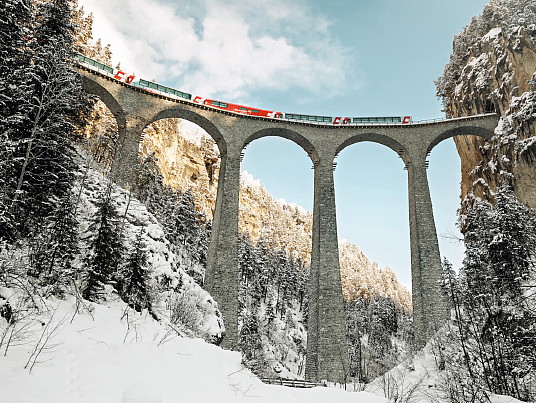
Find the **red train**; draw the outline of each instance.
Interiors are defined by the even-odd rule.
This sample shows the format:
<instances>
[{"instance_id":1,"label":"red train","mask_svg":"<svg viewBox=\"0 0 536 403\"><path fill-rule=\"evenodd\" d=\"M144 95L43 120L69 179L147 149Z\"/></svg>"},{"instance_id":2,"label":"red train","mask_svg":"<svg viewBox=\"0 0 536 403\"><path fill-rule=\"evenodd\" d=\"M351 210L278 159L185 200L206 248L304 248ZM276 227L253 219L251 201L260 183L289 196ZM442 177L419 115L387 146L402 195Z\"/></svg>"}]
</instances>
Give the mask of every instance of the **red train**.
<instances>
[{"instance_id":1,"label":"red train","mask_svg":"<svg viewBox=\"0 0 536 403\"><path fill-rule=\"evenodd\" d=\"M194 96L193 102L210 106L238 113L251 115L256 116L275 118L282 118L283 114L280 112L270 111L256 108L252 108L247 106L229 103L204 98L199 96Z\"/></svg>"},{"instance_id":2,"label":"red train","mask_svg":"<svg viewBox=\"0 0 536 403\"><path fill-rule=\"evenodd\" d=\"M156 83L141 79L135 80L135 75L128 75L123 71L114 69L101 63L81 55L76 55L78 61L115 79L150 92L177 99L184 99L212 107L237 113L261 117L274 118L323 124L344 125L352 124L357 125L386 124L408 124L413 122L411 116L379 117L336 117L296 114L265 110L236 104L228 103L196 96Z\"/></svg>"}]
</instances>

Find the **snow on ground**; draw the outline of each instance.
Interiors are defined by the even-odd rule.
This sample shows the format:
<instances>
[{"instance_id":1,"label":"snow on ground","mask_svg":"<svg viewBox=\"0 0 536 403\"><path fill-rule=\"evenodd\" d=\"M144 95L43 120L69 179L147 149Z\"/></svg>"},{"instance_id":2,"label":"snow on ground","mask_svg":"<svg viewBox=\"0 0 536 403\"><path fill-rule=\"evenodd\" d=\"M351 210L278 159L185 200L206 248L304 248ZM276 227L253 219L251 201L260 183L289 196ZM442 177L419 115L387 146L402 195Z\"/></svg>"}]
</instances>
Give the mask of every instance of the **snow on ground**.
<instances>
[{"instance_id":1,"label":"snow on ground","mask_svg":"<svg viewBox=\"0 0 536 403\"><path fill-rule=\"evenodd\" d=\"M436 403L444 402L448 403L449 399L445 397L442 388L444 380L441 375L441 371L438 370L437 359L434 354L434 349L433 342L429 342L424 348L411 358L401 363L386 373L365 386L366 391L376 394L390 397L390 402ZM524 403L519 400L509 396L495 395L491 394L489 403Z\"/></svg>"},{"instance_id":2,"label":"snow on ground","mask_svg":"<svg viewBox=\"0 0 536 403\"><path fill-rule=\"evenodd\" d=\"M10 347L5 357L3 346L0 350L0 402L5 403L161 403L183 402L210 403L256 402L301 403L349 402L356 403L386 403L387 399L364 392L352 393L333 388L294 389L281 386L263 384L247 370L242 367L240 353L227 351L198 339L190 339L177 337L147 315L136 314L131 311L125 316L125 305L121 302L109 302L105 305L89 304L93 313L74 314L75 299L56 300L48 305L57 307L54 313L34 318L34 335L27 340L28 344ZM43 350L31 372L24 367L41 333L52 334L47 346L52 348ZM1 317L0 332L7 326L5 320ZM58 332L44 331L51 328L59 323Z\"/></svg>"}]
</instances>

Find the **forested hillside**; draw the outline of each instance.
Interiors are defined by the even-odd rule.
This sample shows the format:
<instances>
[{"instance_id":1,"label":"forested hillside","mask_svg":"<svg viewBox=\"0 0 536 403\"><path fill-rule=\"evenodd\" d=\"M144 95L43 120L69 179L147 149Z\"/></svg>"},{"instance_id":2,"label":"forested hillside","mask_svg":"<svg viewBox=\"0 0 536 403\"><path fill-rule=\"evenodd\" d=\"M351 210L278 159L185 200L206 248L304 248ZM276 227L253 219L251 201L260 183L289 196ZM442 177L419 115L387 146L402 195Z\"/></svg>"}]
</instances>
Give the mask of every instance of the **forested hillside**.
<instances>
[{"instance_id":1,"label":"forested hillside","mask_svg":"<svg viewBox=\"0 0 536 403\"><path fill-rule=\"evenodd\" d=\"M77 28L71 16L68 2L62 1L33 3L21 1L5 3L2 12L2 105L0 167L3 173L0 191L0 278L2 282L0 297L2 312L2 341L9 334L13 335L22 324L19 320L33 310L42 309L42 302L49 298L73 295L80 301L80 311L86 310L91 302L101 302L118 295L135 311L148 310L154 317L169 323L177 332L205 337L216 342L224 336L223 324L214 300L179 267L186 264L180 255L188 240L194 250L202 249L193 244L196 232L181 233L171 245L159 223L132 194L116 187L110 180L99 174L91 156L87 156L81 147L84 143L83 130L94 102L82 91L79 79L72 69ZM167 197L174 202L177 221L187 224L187 209L194 215L193 204L188 205L184 195L177 193ZM189 323L179 316L186 306L190 314ZM148 185L158 186L156 180L137 188L139 196Z\"/></svg>"}]
</instances>

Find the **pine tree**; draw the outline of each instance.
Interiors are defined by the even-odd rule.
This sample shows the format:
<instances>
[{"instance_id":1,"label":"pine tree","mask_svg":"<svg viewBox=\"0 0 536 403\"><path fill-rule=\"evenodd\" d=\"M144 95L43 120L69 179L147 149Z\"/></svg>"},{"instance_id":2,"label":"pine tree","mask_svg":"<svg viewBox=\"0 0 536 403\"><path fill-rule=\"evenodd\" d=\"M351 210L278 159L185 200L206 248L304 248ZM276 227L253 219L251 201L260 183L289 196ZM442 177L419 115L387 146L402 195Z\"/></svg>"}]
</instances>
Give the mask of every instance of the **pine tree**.
<instances>
[{"instance_id":1,"label":"pine tree","mask_svg":"<svg viewBox=\"0 0 536 403\"><path fill-rule=\"evenodd\" d=\"M10 208L10 199L12 195L12 184L9 180L14 168L14 139L24 127L23 122L28 111L29 97L31 93L31 55L29 43L29 30L28 23L33 19L31 0L5 0L0 3L0 241L13 240L15 235L15 214Z\"/></svg>"},{"instance_id":2,"label":"pine tree","mask_svg":"<svg viewBox=\"0 0 536 403\"><path fill-rule=\"evenodd\" d=\"M198 274L192 270L193 263L205 264L210 234L209 224L202 214L196 211L193 197L190 191L182 192L164 185L154 154L147 157L143 162L137 178L134 192L152 214L154 214L162 225L167 238L171 242L173 252L180 256L188 255L189 262L185 262L183 269L201 284L202 280Z\"/></svg>"},{"instance_id":3,"label":"pine tree","mask_svg":"<svg viewBox=\"0 0 536 403\"><path fill-rule=\"evenodd\" d=\"M269 370L269 366L266 360L262 344L261 336L259 330L259 322L256 313L250 312L243 317L243 321L239 335L239 339L240 349L243 355L243 362L255 373L260 376L265 375Z\"/></svg>"},{"instance_id":4,"label":"pine tree","mask_svg":"<svg viewBox=\"0 0 536 403\"><path fill-rule=\"evenodd\" d=\"M97 301L103 298L104 286L109 283L117 271L124 252L123 239L117 210L111 199L111 184L105 192L104 192L96 203L97 211L88 229L90 236L86 256L83 260L82 271L83 278L82 293L82 297L91 301Z\"/></svg>"},{"instance_id":5,"label":"pine tree","mask_svg":"<svg viewBox=\"0 0 536 403\"><path fill-rule=\"evenodd\" d=\"M60 201L52 216L42 222L41 229L30 240L30 268L28 273L39 279L42 286L49 287L51 293L59 296L63 295L67 286L75 276L74 261L79 253L78 238L78 221L76 217L76 207L71 197Z\"/></svg>"},{"instance_id":6,"label":"pine tree","mask_svg":"<svg viewBox=\"0 0 536 403\"><path fill-rule=\"evenodd\" d=\"M239 258L240 268L241 288L248 289L253 280L254 272L253 270L254 268L253 247L249 235L246 233L241 233L239 240Z\"/></svg>"},{"instance_id":7,"label":"pine tree","mask_svg":"<svg viewBox=\"0 0 536 403\"><path fill-rule=\"evenodd\" d=\"M149 279L147 246L144 241L144 232L142 228L137 236L135 242L128 255L124 263L121 267L117 276L117 289L122 299L133 309L140 312L144 309L151 309L151 300Z\"/></svg>"},{"instance_id":8,"label":"pine tree","mask_svg":"<svg viewBox=\"0 0 536 403\"><path fill-rule=\"evenodd\" d=\"M24 84L19 89L24 92L24 96L17 98L17 112L10 117L7 134L7 142L10 146L10 163L5 171L5 176L8 180L4 185L2 210L7 234L17 232L19 237L31 233L41 218L50 216L60 200L68 196L74 179L73 172L75 168L73 147L70 138L74 132L76 125L84 122L83 116L87 109L87 95L83 92L77 75L72 69L74 28L71 22L71 13L67 0L50 0L52 1L37 3L36 28L26 36L31 56L28 62L31 67L25 76Z\"/></svg>"}]
</instances>

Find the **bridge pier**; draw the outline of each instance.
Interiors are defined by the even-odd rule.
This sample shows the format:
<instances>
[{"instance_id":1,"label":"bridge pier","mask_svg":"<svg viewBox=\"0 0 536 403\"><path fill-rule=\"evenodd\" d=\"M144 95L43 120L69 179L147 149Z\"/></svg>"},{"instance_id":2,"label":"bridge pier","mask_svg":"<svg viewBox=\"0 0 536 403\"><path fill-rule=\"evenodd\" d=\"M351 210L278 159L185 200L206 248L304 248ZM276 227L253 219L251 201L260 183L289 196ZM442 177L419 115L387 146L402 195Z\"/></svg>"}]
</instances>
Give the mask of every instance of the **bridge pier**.
<instances>
[{"instance_id":1,"label":"bridge pier","mask_svg":"<svg viewBox=\"0 0 536 403\"><path fill-rule=\"evenodd\" d=\"M333 168L334 155L323 156L314 166L314 197L312 247L309 293L308 331L307 344L306 371L306 379L312 381L326 380L340 382L345 380L348 373L348 352L346 336L346 322L340 274L336 213Z\"/></svg>"},{"instance_id":2,"label":"bridge pier","mask_svg":"<svg viewBox=\"0 0 536 403\"><path fill-rule=\"evenodd\" d=\"M115 153L115 157L112 164L111 175L112 179L124 188L130 188L134 182L138 173L139 166L138 155L140 142L142 137L143 131L148 122L144 119L135 115L125 114L125 125L118 126L118 136Z\"/></svg>"},{"instance_id":3,"label":"bridge pier","mask_svg":"<svg viewBox=\"0 0 536 403\"><path fill-rule=\"evenodd\" d=\"M448 303L441 290L440 283L442 276L441 260L426 170L426 155L418 155L411 158L412 163L408 165L408 186L410 233L412 280L412 289L414 332L415 343L418 348L423 347L434 333L449 317L449 308Z\"/></svg>"},{"instance_id":4,"label":"bridge pier","mask_svg":"<svg viewBox=\"0 0 536 403\"><path fill-rule=\"evenodd\" d=\"M234 147L221 154L221 164L215 210L212 231L207 260L207 266L205 275L204 286L218 303L220 311L223 315L226 331L222 346L228 349L237 350L239 345L238 334L238 297L239 275L238 246L238 219L240 175L240 148Z\"/></svg>"}]
</instances>

